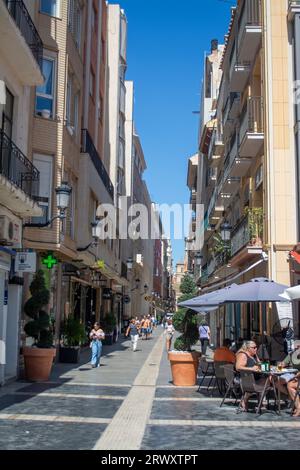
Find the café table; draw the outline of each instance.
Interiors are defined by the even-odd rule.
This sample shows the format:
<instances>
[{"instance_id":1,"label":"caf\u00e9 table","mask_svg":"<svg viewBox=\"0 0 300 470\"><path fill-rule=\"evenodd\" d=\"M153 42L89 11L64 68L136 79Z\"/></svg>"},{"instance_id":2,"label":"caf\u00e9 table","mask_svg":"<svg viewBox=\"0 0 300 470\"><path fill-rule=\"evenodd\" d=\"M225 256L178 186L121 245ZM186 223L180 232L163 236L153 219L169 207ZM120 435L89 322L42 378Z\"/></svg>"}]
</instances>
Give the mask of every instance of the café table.
<instances>
[{"instance_id":1,"label":"caf\u00e9 table","mask_svg":"<svg viewBox=\"0 0 300 470\"><path fill-rule=\"evenodd\" d=\"M267 377L266 378L264 388L262 393L261 396L258 407L258 412L261 408L263 399L265 395L267 387L269 382L272 384L273 392L274 390L275 401L279 416L281 413L281 407L280 403L281 399L281 394L279 389L277 389L275 384L274 377L276 377L281 378L279 377L287 373L297 374L295 373L299 372L298 369L290 368L284 368L281 370L275 367L271 367L269 371L261 371L257 372ZM271 380L268 379L271 377Z\"/></svg>"}]
</instances>

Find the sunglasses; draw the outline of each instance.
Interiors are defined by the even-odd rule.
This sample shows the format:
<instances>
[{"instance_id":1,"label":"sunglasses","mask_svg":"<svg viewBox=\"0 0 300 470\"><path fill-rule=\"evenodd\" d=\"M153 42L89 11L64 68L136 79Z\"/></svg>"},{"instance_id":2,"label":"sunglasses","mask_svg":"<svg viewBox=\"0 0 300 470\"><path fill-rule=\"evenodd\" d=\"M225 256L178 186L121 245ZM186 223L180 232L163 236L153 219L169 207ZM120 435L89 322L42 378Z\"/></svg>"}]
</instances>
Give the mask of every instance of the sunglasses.
<instances>
[{"instance_id":1,"label":"sunglasses","mask_svg":"<svg viewBox=\"0 0 300 470\"><path fill-rule=\"evenodd\" d=\"M256 349L257 349L257 346L251 346L251 348Z\"/></svg>"}]
</instances>

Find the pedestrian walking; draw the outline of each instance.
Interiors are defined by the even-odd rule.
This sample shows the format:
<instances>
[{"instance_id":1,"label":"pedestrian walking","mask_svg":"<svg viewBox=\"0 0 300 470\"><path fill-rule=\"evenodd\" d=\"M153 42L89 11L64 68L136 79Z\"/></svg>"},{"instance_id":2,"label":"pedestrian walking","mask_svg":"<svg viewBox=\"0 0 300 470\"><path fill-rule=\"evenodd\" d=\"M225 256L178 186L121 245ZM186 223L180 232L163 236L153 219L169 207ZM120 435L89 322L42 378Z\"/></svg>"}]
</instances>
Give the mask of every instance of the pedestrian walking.
<instances>
[{"instance_id":1,"label":"pedestrian walking","mask_svg":"<svg viewBox=\"0 0 300 470\"><path fill-rule=\"evenodd\" d=\"M130 334L132 345L133 351L135 352L136 350L139 337L139 332L137 324L135 319L133 318L130 322L130 323L127 329L126 336L130 336L128 335Z\"/></svg>"},{"instance_id":2,"label":"pedestrian walking","mask_svg":"<svg viewBox=\"0 0 300 470\"><path fill-rule=\"evenodd\" d=\"M102 351L102 340L104 340L105 336L105 335L104 331L100 328L100 323L96 322L95 321L93 329L91 331L89 336L91 340L91 342L90 346L92 350L92 354L91 363L92 368L100 367L100 359Z\"/></svg>"},{"instance_id":3,"label":"pedestrian walking","mask_svg":"<svg viewBox=\"0 0 300 470\"><path fill-rule=\"evenodd\" d=\"M174 328L172 320L171 319L167 321L165 329L166 341L166 347L167 351L170 351L171 349L171 345L173 336L175 332L175 328Z\"/></svg>"},{"instance_id":4,"label":"pedestrian walking","mask_svg":"<svg viewBox=\"0 0 300 470\"><path fill-rule=\"evenodd\" d=\"M202 355L206 355L206 351L210 341L210 329L206 321L207 320L203 320L199 328L199 336L201 345L201 349Z\"/></svg>"}]
</instances>

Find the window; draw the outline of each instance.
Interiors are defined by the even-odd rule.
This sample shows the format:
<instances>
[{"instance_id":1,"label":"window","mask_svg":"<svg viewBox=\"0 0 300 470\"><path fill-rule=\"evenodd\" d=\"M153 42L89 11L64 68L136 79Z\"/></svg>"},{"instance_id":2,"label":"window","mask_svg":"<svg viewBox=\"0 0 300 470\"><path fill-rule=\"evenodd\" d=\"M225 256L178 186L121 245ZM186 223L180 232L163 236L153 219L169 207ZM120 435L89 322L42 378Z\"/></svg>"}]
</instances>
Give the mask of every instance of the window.
<instances>
[{"instance_id":1,"label":"window","mask_svg":"<svg viewBox=\"0 0 300 470\"><path fill-rule=\"evenodd\" d=\"M46 223L51 217L51 199L52 194L53 162L53 157L47 155L35 154L33 156L33 163L40 173L40 177L39 188L37 193L33 195L33 199L39 204L43 211L43 215L40 217L34 217L33 220L34 223Z\"/></svg>"},{"instance_id":2,"label":"window","mask_svg":"<svg viewBox=\"0 0 300 470\"><path fill-rule=\"evenodd\" d=\"M72 191L70 199L69 205L66 211L66 218L64 221L64 226L63 230L66 235L73 239L75 239L75 224L76 202L76 196L77 192L76 188L77 184L76 180L72 178L70 172L68 171L64 171L64 181L67 181L72 188Z\"/></svg>"},{"instance_id":3,"label":"window","mask_svg":"<svg viewBox=\"0 0 300 470\"><path fill-rule=\"evenodd\" d=\"M255 189L257 190L259 188L263 181L263 165L261 164L258 168L255 175Z\"/></svg>"},{"instance_id":4,"label":"window","mask_svg":"<svg viewBox=\"0 0 300 470\"><path fill-rule=\"evenodd\" d=\"M68 28L72 35L76 44L77 49L80 49L81 45L82 22L82 9L80 4L78 0L69 0L68 21Z\"/></svg>"},{"instance_id":5,"label":"window","mask_svg":"<svg viewBox=\"0 0 300 470\"><path fill-rule=\"evenodd\" d=\"M89 82L90 88L90 96L94 96L94 83L95 79L94 74L92 68L90 71L90 84Z\"/></svg>"},{"instance_id":6,"label":"window","mask_svg":"<svg viewBox=\"0 0 300 470\"><path fill-rule=\"evenodd\" d=\"M9 138L12 138L13 120L14 99L14 97L10 91L6 88L6 103L3 111L2 120L2 128L6 134Z\"/></svg>"},{"instance_id":7,"label":"window","mask_svg":"<svg viewBox=\"0 0 300 470\"><path fill-rule=\"evenodd\" d=\"M60 0L40 0L40 12L55 17L59 17L59 12Z\"/></svg>"},{"instance_id":8,"label":"window","mask_svg":"<svg viewBox=\"0 0 300 470\"><path fill-rule=\"evenodd\" d=\"M36 105L35 109L37 114L49 118L53 118L54 100L55 69L55 60L52 58L48 58L44 57L42 61L42 69L45 80L44 84L36 88Z\"/></svg>"},{"instance_id":9,"label":"window","mask_svg":"<svg viewBox=\"0 0 300 470\"><path fill-rule=\"evenodd\" d=\"M68 131L72 136L75 132L76 136L77 134L79 123L79 92L78 88L76 84L75 76L69 73L68 78L67 88L66 107L66 115L65 119Z\"/></svg>"}]
</instances>

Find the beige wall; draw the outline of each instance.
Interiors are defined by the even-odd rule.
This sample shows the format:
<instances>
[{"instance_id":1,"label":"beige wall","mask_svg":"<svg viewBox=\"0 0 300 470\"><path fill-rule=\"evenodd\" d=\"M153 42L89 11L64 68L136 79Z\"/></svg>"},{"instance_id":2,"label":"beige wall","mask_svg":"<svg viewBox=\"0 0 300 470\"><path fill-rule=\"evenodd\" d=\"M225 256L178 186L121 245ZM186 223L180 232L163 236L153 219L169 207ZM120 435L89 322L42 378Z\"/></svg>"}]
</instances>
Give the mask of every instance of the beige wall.
<instances>
[{"instance_id":1,"label":"beige wall","mask_svg":"<svg viewBox=\"0 0 300 470\"><path fill-rule=\"evenodd\" d=\"M287 0L280 0L274 1L266 0L264 14L265 27L268 31L265 35L265 78L264 82L267 106L265 111L266 127L266 174L267 182L265 199L268 224L268 242L271 254L269 266L269 276L279 282L290 284L289 271L286 259L288 251L274 251L274 245L293 245L296 241L296 206L295 169L293 123L291 118L293 106L292 77L292 65L289 50L287 18Z\"/></svg>"}]
</instances>

